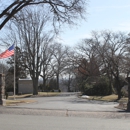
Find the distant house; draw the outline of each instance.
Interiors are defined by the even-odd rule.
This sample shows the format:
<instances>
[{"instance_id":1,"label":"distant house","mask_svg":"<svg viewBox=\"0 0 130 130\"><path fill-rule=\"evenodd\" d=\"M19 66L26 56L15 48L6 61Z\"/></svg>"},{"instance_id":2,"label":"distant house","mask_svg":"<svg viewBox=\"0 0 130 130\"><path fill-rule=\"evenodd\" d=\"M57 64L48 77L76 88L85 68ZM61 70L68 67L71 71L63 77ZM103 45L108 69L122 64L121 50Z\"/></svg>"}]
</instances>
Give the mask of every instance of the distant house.
<instances>
[{"instance_id":1,"label":"distant house","mask_svg":"<svg viewBox=\"0 0 130 130\"><path fill-rule=\"evenodd\" d=\"M30 80L30 77L26 79L19 79L19 86L18 93L25 94L29 93L33 93L33 83L31 78ZM39 79L38 84L42 84L42 79Z\"/></svg>"},{"instance_id":2,"label":"distant house","mask_svg":"<svg viewBox=\"0 0 130 130\"><path fill-rule=\"evenodd\" d=\"M33 83L31 79L19 79L19 92L17 93L25 94L29 93L33 93Z\"/></svg>"}]
</instances>

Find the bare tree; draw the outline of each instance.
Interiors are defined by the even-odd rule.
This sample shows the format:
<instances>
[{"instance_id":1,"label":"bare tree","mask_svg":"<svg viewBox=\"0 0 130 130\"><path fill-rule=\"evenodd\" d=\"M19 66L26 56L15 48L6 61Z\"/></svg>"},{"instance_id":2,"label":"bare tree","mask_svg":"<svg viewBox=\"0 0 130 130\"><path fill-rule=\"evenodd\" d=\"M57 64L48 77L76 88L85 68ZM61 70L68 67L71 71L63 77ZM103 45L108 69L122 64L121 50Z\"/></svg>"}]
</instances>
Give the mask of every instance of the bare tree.
<instances>
[{"instance_id":1,"label":"bare tree","mask_svg":"<svg viewBox=\"0 0 130 130\"><path fill-rule=\"evenodd\" d=\"M93 78L100 75L99 68L101 64L99 55L98 54L96 51L96 45L94 41L92 40L94 39L83 39L77 46L78 51L79 55L78 69L78 73L84 78L82 79L87 79L89 77L93 77Z\"/></svg>"},{"instance_id":2,"label":"bare tree","mask_svg":"<svg viewBox=\"0 0 130 130\"><path fill-rule=\"evenodd\" d=\"M76 19L80 17L83 18L83 14L85 13L86 3L87 3L86 0L65 0L67 1L61 0L13 0L7 1L7 0L5 1L1 1L1 8L0 19L1 17L0 24L0 29L4 28L3 27L10 19L15 18L17 13L24 8L28 6L40 6L44 7L49 10L50 14L52 14L52 17L54 25L55 25L55 22L70 23L74 23L74 19Z\"/></svg>"},{"instance_id":3,"label":"bare tree","mask_svg":"<svg viewBox=\"0 0 130 130\"><path fill-rule=\"evenodd\" d=\"M87 76L93 76L106 75L109 77L110 83L114 78L115 83L114 85L117 91L118 97L119 100L121 97L121 92L122 84L120 80L120 77L123 71L122 65L125 52L126 44L126 36L125 34L121 32L115 33L114 32L105 30L106 31L96 32L92 31L92 38L83 40L82 44L79 44L77 48L78 48L78 52L80 53L81 57L81 61L79 65L79 69L78 69L81 74L86 76L85 78L89 77Z\"/></svg>"},{"instance_id":4,"label":"bare tree","mask_svg":"<svg viewBox=\"0 0 130 130\"><path fill-rule=\"evenodd\" d=\"M68 49L67 47L66 55L66 59L65 57L66 61L66 65L62 75L62 83L64 88L62 89L66 89L69 93L71 91L75 91L74 87L75 89L75 86L73 84L75 77L75 71L74 73L75 69L74 61L75 57L74 59L75 52L70 46Z\"/></svg>"},{"instance_id":5,"label":"bare tree","mask_svg":"<svg viewBox=\"0 0 130 130\"><path fill-rule=\"evenodd\" d=\"M42 56L43 54L42 58L43 56L42 61L42 73L40 75L43 79L42 91L46 88L46 84L48 80L49 79L53 77L54 75L54 74L53 70L51 66L52 66L51 63L53 57L54 51L53 43L52 45L50 40L49 38L49 41L48 41L43 45Z\"/></svg>"},{"instance_id":6,"label":"bare tree","mask_svg":"<svg viewBox=\"0 0 130 130\"><path fill-rule=\"evenodd\" d=\"M44 45L49 37L52 37L51 32L49 33L48 30L45 29L47 23L49 19L48 15L46 14L44 14L40 11L33 9L28 8L28 9L25 10L18 13L20 20L18 20L14 21L13 27L17 28L17 30L18 36L20 36L20 42L21 46L20 47L22 50L22 56L24 63L25 68L28 69L28 70L33 82L33 93L34 95L38 94L38 80L41 73L43 57L43 53ZM48 33L50 34L48 36L47 32Z\"/></svg>"},{"instance_id":7,"label":"bare tree","mask_svg":"<svg viewBox=\"0 0 130 130\"><path fill-rule=\"evenodd\" d=\"M127 107L127 111L130 112L130 66L129 68L130 64L130 38L129 37L130 35L128 35L128 38L126 40L126 51L123 62L124 63L123 66L124 71L123 69L124 73L126 73L126 79L128 83L128 100Z\"/></svg>"},{"instance_id":8,"label":"bare tree","mask_svg":"<svg viewBox=\"0 0 130 130\"><path fill-rule=\"evenodd\" d=\"M67 59L67 54L68 48L58 43L56 43L52 46L54 46L54 50L55 50L53 54L52 67L57 80L57 89L59 89L59 82L60 74L64 71L65 71L67 65L68 57Z\"/></svg>"},{"instance_id":9,"label":"bare tree","mask_svg":"<svg viewBox=\"0 0 130 130\"><path fill-rule=\"evenodd\" d=\"M123 62L122 61L123 56L125 52L126 42L126 36L125 34L120 32L116 33L109 31L104 31L100 33L93 33L93 34L95 41L98 45L97 52L100 56L102 59L102 64L103 62L102 69L108 76L110 78L114 77L116 90L117 90L118 98L119 100L121 97L121 90L122 86L121 85L120 78L122 71L122 67L121 67Z\"/></svg>"},{"instance_id":10,"label":"bare tree","mask_svg":"<svg viewBox=\"0 0 130 130\"><path fill-rule=\"evenodd\" d=\"M73 88L73 84L72 84L74 80L75 77L74 72L74 66L70 65L67 65L66 69L63 74L64 75L62 80L62 84L66 86L67 88L68 93L69 92L75 90Z\"/></svg>"}]
</instances>

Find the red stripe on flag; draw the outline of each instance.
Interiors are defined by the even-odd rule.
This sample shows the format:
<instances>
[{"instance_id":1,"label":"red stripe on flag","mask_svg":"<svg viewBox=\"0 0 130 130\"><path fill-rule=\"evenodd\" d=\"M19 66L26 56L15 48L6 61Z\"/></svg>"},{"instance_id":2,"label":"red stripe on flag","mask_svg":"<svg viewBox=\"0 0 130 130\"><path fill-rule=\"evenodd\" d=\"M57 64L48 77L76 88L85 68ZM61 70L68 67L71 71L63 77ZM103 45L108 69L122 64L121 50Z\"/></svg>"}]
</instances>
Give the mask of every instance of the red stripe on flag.
<instances>
[{"instance_id":1,"label":"red stripe on flag","mask_svg":"<svg viewBox=\"0 0 130 130\"><path fill-rule=\"evenodd\" d=\"M6 51L0 54L0 58L6 58L11 56L14 55L14 50L8 51L10 50L6 50Z\"/></svg>"}]
</instances>

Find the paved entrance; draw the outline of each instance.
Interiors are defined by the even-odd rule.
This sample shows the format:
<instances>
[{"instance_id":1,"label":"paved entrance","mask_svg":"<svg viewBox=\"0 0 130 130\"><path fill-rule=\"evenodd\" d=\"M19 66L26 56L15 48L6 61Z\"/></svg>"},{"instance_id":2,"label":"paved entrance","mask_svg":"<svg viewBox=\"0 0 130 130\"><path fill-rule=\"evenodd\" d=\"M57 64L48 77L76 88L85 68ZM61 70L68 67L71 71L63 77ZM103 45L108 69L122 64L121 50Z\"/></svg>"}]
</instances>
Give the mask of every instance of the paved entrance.
<instances>
[{"instance_id":1,"label":"paved entrance","mask_svg":"<svg viewBox=\"0 0 130 130\"><path fill-rule=\"evenodd\" d=\"M120 110L114 107L118 105L118 103L114 102L108 102L98 101L83 99L79 98L75 95L69 94L61 94L63 95L52 97L38 97L32 98L27 98L27 100L30 99L29 100L33 99L31 100L36 100L36 102L35 103L25 104L20 104L16 106L12 106L14 107L23 108L43 109L47 109L52 110L50 109L59 110L63 110L80 111L97 112L97 111L100 112L115 112ZM24 100L26 100L25 98Z\"/></svg>"}]
</instances>

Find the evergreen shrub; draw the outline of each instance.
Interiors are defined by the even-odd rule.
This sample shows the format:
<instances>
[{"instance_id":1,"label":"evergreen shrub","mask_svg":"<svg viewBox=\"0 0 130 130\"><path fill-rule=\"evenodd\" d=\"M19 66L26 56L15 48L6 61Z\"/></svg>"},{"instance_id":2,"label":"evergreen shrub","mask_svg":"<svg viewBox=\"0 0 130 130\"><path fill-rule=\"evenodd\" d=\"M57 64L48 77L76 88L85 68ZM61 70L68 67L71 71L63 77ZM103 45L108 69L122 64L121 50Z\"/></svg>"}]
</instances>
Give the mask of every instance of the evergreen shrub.
<instances>
[{"instance_id":1,"label":"evergreen shrub","mask_svg":"<svg viewBox=\"0 0 130 130\"><path fill-rule=\"evenodd\" d=\"M111 88L109 84L109 80L105 77L101 77L94 83L87 83L87 82L83 85L85 86L81 86L83 87L82 91L83 89L83 94L89 95L90 96L95 95L99 96L103 96L111 94L112 90L111 92Z\"/></svg>"}]
</instances>

